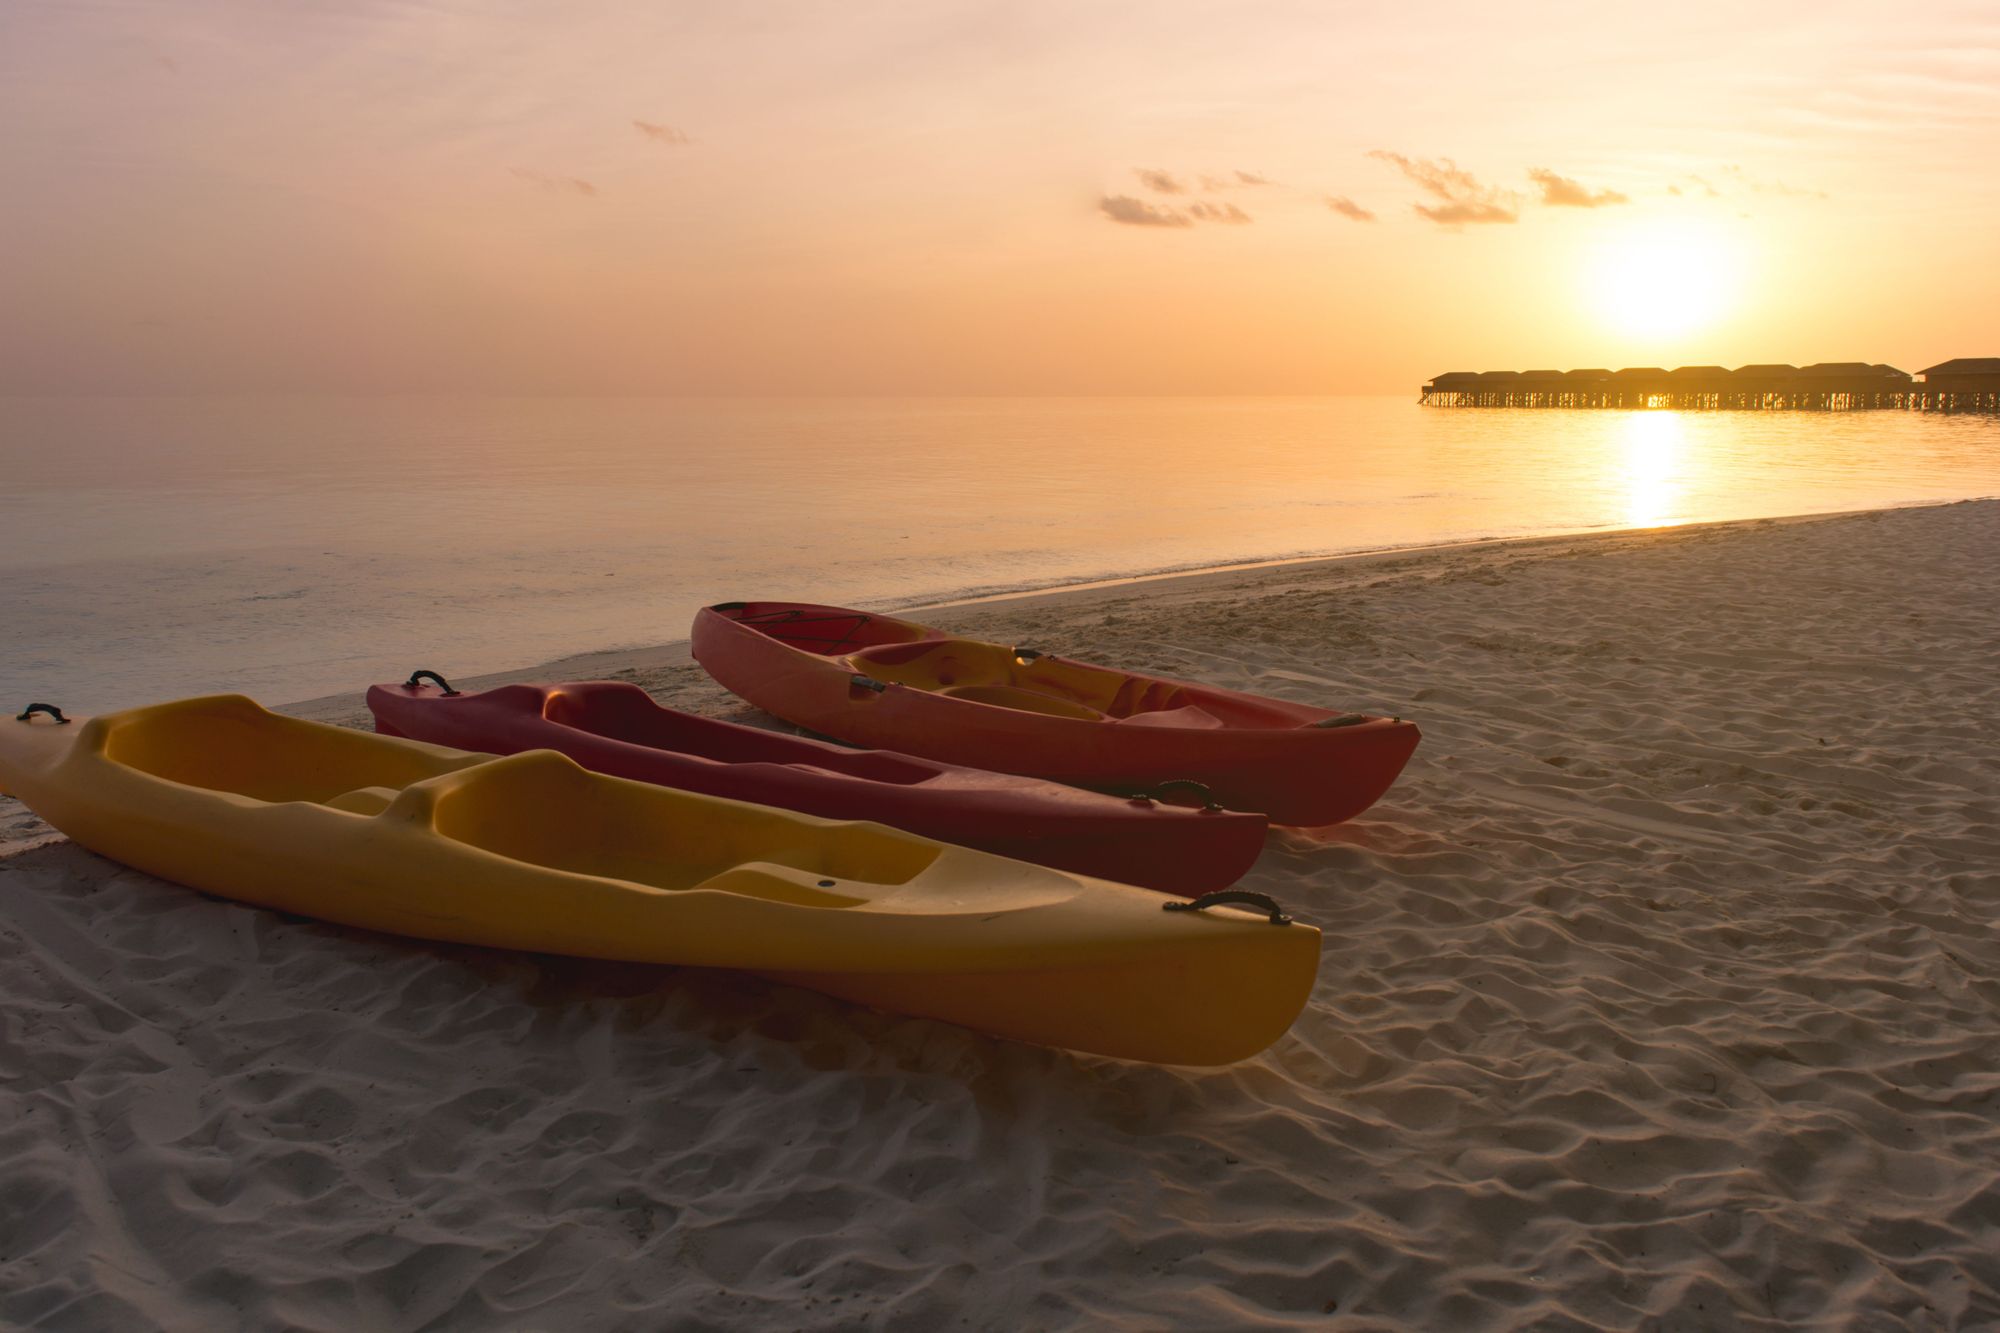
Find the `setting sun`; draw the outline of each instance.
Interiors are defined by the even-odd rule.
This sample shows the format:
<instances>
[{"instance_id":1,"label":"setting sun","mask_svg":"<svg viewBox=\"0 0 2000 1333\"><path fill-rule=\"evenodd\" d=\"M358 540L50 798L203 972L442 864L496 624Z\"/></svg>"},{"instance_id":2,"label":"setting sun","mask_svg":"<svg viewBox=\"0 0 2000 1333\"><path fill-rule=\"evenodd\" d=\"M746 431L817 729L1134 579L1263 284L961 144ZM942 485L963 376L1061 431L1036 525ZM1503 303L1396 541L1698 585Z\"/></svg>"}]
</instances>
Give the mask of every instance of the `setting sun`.
<instances>
[{"instance_id":1,"label":"setting sun","mask_svg":"<svg viewBox=\"0 0 2000 1333\"><path fill-rule=\"evenodd\" d=\"M1741 259L1736 243L1724 233L1680 220L1630 228L1604 241L1586 272L1587 294L1599 317L1617 332L1641 338L1670 338L1710 330L1728 313Z\"/></svg>"}]
</instances>

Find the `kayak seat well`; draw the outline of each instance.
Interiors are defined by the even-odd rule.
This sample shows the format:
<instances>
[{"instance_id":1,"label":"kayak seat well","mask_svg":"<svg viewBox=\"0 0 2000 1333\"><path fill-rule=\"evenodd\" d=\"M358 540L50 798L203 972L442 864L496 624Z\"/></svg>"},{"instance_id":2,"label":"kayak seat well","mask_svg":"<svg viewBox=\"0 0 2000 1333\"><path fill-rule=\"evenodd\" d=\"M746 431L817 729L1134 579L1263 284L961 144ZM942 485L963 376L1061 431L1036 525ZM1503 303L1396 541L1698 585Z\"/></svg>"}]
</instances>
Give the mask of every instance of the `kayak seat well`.
<instances>
[{"instance_id":1,"label":"kayak seat well","mask_svg":"<svg viewBox=\"0 0 2000 1333\"><path fill-rule=\"evenodd\" d=\"M1206 730L1222 728L1227 724L1213 713L1197 705L1186 705L1180 707L1139 713L1115 719L1122 725L1134 727L1153 727L1165 729L1189 729Z\"/></svg>"},{"instance_id":2,"label":"kayak seat well","mask_svg":"<svg viewBox=\"0 0 2000 1333\"><path fill-rule=\"evenodd\" d=\"M709 891L725 892L798 906L825 908L847 908L864 905L868 898L819 888L821 882L806 878L803 872L767 863L751 863L734 867L692 887Z\"/></svg>"},{"instance_id":3,"label":"kayak seat well","mask_svg":"<svg viewBox=\"0 0 2000 1333\"><path fill-rule=\"evenodd\" d=\"M539 706L546 720L582 733L722 764L799 764L803 762L848 776L897 785L913 785L936 778L936 767L886 752L829 749L803 760L797 738L683 713L660 706L639 686L623 682L597 682L578 688L549 690Z\"/></svg>"},{"instance_id":4,"label":"kayak seat well","mask_svg":"<svg viewBox=\"0 0 2000 1333\"><path fill-rule=\"evenodd\" d=\"M1047 715L1093 721L1104 720L1105 714L1077 685L1060 667L1052 672L1034 659L1024 663L1015 653L997 645L971 640L931 640L873 648L852 654L847 661L857 671L883 681L959 699Z\"/></svg>"},{"instance_id":5,"label":"kayak seat well","mask_svg":"<svg viewBox=\"0 0 2000 1333\"><path fill-rule=\"evenodd\" d=\"M852 654L847 661L858 671L888 683L897 683L950 697L1053 716L1145 727L1210 730L1233 726L1297 726L1296 719L1250 714L1240 706L1230 709L1175 682L1147 678L1042 655L1025 655L998 645L970 640L935 640L870 649Z\"/></svg>"},{"instance_id":6,"label":"kayak seat well","mask_svg":"<svg viewBox=\"0 0 2000 1333\"><path fill-rule=\"evenodd\" d=\"M852 653L846 660L851 669L877 680L967 700L1062 717L1113 722L1136 727L1186 730L1243 729L1294 729L1318 719L1319 714L1277 701L1191 687L1183 683L1114 670L974 640L933 639L876 647Z\"/></svg>"},{"instance_id":7,"label":"kayak seat well","mask_svg":"<svg viewBox=\"0 0 2000 1333\"><path fill-rule=\"evenodd\" d=\"M619 880L669 891L703 887L816 906L847 906L866 900L856 894L870 886L905 883L934 863L941 845L885 828L837 824L817 825L753 806L727 806L652 785L593 775L558 753L544 749L486 762L439 788L430 817L439 835L502 856L560 871Z\"/></svg>"},{"instance_id":8,"label":"kayak seat well","mask_svg":"<svg viewBox=\"0 0 2000 1333\"><path fill-rule=\"evenodd\" d=\"M1090 721L1103 721L1104 714L1086 705L1028 688L1007 684L973 683L942 687L935 692L944 696L1047 715Z\"/></svg>"},{"instance_id":9,"label":"kayak seat well","mask_svg":"<svg viewBox=\"0 0 2000 1333\"><path fill-rule=\"evenodd\" d=\"M394 802L398 794L395 790L387 787L373 786L360 788L337 795L323 802L327 807L349 813L372 817L383 812Z\"/></svg>"},{"instance_id":10,"label":"kayak seat well","mask_svg":"<svg viewBox=\"0 0 2000 1333\"><path fill-rule=\"evenodd\" d=\"M309 802L362 812L357 806L374 802L373 792L396 790L477 762L474 758L455 759L384 742L370 733L323 727L269 712L242 696L212 696L161 707L119 720L107 733L103 754L110 761L168 781L270 803Z\"/></svg>"}]
</instances>

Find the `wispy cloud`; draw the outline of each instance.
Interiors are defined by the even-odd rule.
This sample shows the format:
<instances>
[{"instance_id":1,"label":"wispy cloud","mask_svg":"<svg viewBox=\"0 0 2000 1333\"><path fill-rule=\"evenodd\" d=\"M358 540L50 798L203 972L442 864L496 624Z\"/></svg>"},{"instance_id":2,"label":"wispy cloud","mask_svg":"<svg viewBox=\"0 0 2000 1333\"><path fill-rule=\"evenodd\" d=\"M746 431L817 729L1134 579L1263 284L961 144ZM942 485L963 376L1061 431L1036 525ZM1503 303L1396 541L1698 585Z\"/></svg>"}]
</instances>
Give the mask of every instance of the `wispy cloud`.
<instances>
[{"instance_id":1,"label":"wispy cloud","mask_svg":"<svg viewBox=\"0 0 2000 1333\"><path fill-rule=\"evenodd\" d=\"M1415 206L1415 211L1430 220L1446 226L1458 226L1466 224L1510 224L1518 221L1518 212L1497 203L1469 201L1459 201L1437 207Z\"/></svg>"},{"instance_id":2,"label":"wispy cloud","mask_svg":"<svg viewBox=\"0 0 2000 1333\"><path fill-rule=\"evenodd\" d=\"M1224 193L1247 187L1273 186L1278 183L1258 173L1238 169L1222 174L1201 172L1186 178L1177 177L1163 171L1141 169L1136 172L1145 184L1159 192L1173 194L1191 192L1192 187L1198 185L1201 191L1208 193Z\"/></svg>"},{"instance_id":3,"label":"wispy cloud","mask_svg":"<svg viewBox=\"0 0 2000 1333\"><path fill-rule=\"evenodd\" d=\"M1209 222L1231 224L1244 224L1253 222L1254 218L1235 205L1226 203L1195 202L1188 207L1188 214L1194 218Z\"/></svg>"},{"instance_id":4,"label":"wispy cloud","mask_svg":"<svg viewBox=\"0 0 2000 1333\"><path fill-rule=\"evenodd\" d=\"M1831 197L1823 190L1794 186L1781 180L1764 180L1753 177L1740 166L1732 164L1723 169L1734 176L1738 183L1757 193L1772 194L1787 197L1825 200Z\"/></svg>"},{"instance_id":5,"label":"wispy cloud","mask_svg":"<svg viewBox=\"0 0 2000 1333\"><path fill-rule=\"evenodd\" d=\"M1437 205L1413 205L1418 215L1441 225L1456 227L1467 224L1515 223L1518 219L1518 198L1512 193L1485 186L1451 160L1412 159L1386 150L1373 150L1368 156L1394 165L1411 181L1440 201Z\"/></svg>"},{"instance_id":6,"label":"wispy cloud","mask_svg":"<svg viewBox=\"0 0 2000 1333\"><path fill-rule=\"evenodd\" d=\"M1541 202L1545 205L1590 208L1630 203L1629 196L1606 188L1593 192L1575 180L1562 176L1547 168L1531 168L1528 173L1530 179L1543 190Z\"/></svg>"},{"instance_id":7,"label":"wispy cloud","mask_svg":"<svg viewBox=\"0 0 2000 1333\"><path fill-rule=\"evenodd\" d=\"M1186 214L1130 196L1103 196L1099 201L1099 209L1109 220L1126 225L1158 227L1187 227L1194 224Z\"/></svg>"},{"instance_id":8,"label":"wispy cloud","mask_svg":"<svg viewBox=\"0 0 2000 1333\"><path fill-rule=\"evenodd\" d=\"M1342 216L1358 222L1371 222L1376 220L1376 215L1348 198L1328 196L1325 201L1329 209Z\"/></svg>"},{"instance_id":9,"label":"wispy cloud","mask_svg":"<svg viewBox=\"0 0 2000 1333\"><path fill-rule=\"evenodd\" d=\"M526 168L517 167L512 169L512 174L519 178L556 192L572 193L585 197L595 198L599 194L597 187L590 182L581 178L552 176Z\"/></svg>"},{"instance_id":10,"label":"wispy cloud","mask_svg":"<svg viewBox=\"0 0 2000 1333\"><path fill-rule=\"evenodd\" d=\"M666 146L684 146L692 143L690 136L676 127L635 119L631 123L638 132L650 141Z\"/></svg>"},{"instance_id":11,"label":"wispy cloud","mask_svg":"<svg viewBox=\"0 0 2000 1333\"><path fill-rule=\"evenodd\" d=\"M1757 194L1824 201L1832 197L1824 190L1793 185L1781 179L1763 179L1754 177L1739 164L1727 164L1720 169L1731 191L1747 191ZM1702 176L1688 175L1667 185L1667 194L1686 197L1697 192L1710 199L1722 199L1726 197L1724 190Z\"/></svg>"}]
</instances>

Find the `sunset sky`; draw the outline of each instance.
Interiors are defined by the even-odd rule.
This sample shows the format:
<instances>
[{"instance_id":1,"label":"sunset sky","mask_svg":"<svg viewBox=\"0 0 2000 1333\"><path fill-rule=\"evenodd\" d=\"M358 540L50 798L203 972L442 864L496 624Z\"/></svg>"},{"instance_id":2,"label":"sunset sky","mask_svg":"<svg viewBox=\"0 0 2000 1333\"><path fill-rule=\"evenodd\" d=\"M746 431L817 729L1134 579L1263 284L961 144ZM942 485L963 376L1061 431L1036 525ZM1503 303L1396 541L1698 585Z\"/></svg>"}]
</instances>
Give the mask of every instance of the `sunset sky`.
<instances>
[{"instance_id":1,"label":"sunset sky","mask_svg":"<svg viewBox=\"0 0 2000 1333\"><path fill-rule=\"evenodd\" d=\"M736 4L44 3L9 0L0 15L0 392L1403 393L1440 370L1860 359L1915 369L1950 356L2000 354L2000 6L1863 3L1499 4Z\"/></svg>"}]
</instances>

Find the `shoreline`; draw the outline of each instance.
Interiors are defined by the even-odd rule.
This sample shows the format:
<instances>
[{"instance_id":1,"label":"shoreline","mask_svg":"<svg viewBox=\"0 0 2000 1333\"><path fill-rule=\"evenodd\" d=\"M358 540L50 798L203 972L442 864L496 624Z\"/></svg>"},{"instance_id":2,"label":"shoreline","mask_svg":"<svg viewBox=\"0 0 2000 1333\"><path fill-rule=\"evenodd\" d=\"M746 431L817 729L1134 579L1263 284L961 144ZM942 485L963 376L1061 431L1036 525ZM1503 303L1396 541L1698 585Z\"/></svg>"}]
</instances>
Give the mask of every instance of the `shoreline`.
<instances>
[{"instance_id":1,"label":"shoreline","mask_svg":"<svg viewBox=\"0 0 2000 1333\"><path fill-rule=\"evenodd\" d=\"M1777 525L1808 524L1879 514L1985 504L2000 505L2000 497L1975 497L1946 501L1924 501L1873 508L1632 528L1590 529L1509 537L1487 537L1379 548L1328 555L1300 556L1167 570L887 606L859 604L853 609L900 616L1041 602L1053 607L1081 605L1148 587L1186 591L1268 571L1296 571L1302 574L1326 568L1363 568L1372 563L1497 551L1531 554L1544 547L1577 542L1606 543L1653 538L1675 533L1703 533ZM454 687L468 692L514 683L590 680L607 673L649 673L691 662L687 637L645 645L591 650L520 667L451 678ZM366 687L271 706L274 710L315 720L342 721L352 718Z\"/></svg>"},{"instance_id":2,"label":"shoreline","mask_svg":"<svg viewBox=\"0 0 2000 1333\"><path fill-rule=\"evenodd\" d=\"M1531 560L1574 552L1605 553L1667 541L1723 538L1738 533L1984 506L2000 513L2000 498L1979 498L1826 513L1520 537L1488 538L1155 573L918 604L882 613L938 613L968 633L996 617L1077 614L1142 595L1194 600L1224 590L1255 596L1280 592L1286 583L1310 583L1321 577L1443 568L1454 560ZM614 678L641 684L666 705L757 726L782 727L786 725L726 693L693 662L686 637L638 647L594 650L522 667L464 677L447 674L455 688L470 692L513 683ZM272 710L305 719L372 730L362 688L272 706ZM0 860L62 838L11 799L0 795ZM1182 676L1200 677L1198 661L1177 668Z\"/></svg>"}]
</instances>

